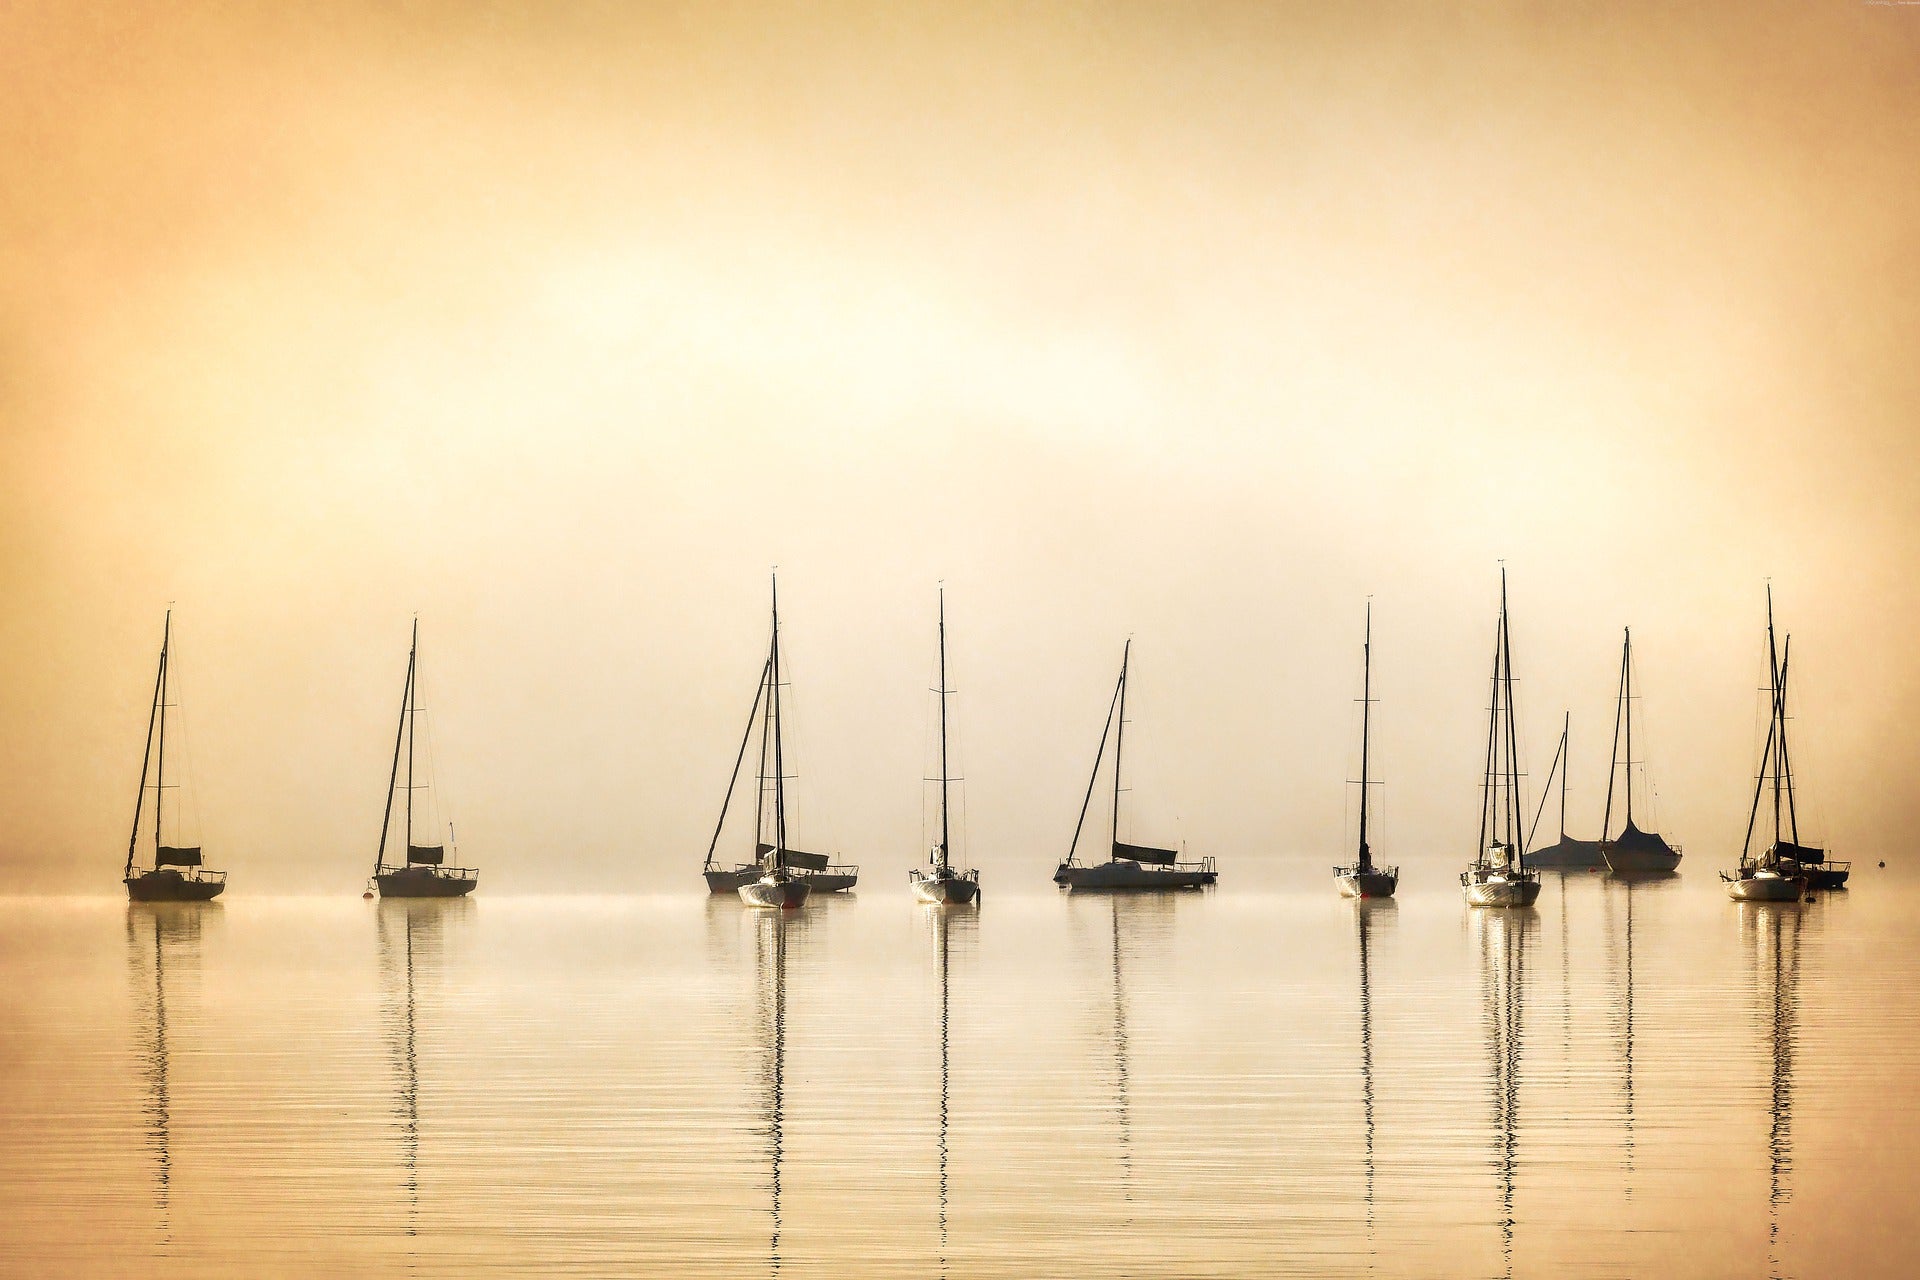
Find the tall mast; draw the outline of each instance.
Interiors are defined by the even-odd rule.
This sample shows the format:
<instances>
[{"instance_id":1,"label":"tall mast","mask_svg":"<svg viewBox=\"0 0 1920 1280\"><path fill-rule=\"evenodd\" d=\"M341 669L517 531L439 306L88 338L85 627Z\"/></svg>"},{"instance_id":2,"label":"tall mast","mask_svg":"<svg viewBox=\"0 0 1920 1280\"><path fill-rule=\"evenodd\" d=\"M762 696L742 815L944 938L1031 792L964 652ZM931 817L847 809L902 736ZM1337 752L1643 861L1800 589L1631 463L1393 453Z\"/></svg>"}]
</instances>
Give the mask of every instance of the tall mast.
<instances>
[{"instance_id":1,"label":"tall mast","mask_svg":"<svg viewBox=\"0 0 1920 1280\"><path fill-rule=\"evenodd\" d=\"M408 779L406 805L406 827L407 859L411 860L413 843L411 834L413 822L415 779L415 747L417 712L417 639L418 625L416 616L414 621L407 687L407 757Z\"/></svg>"},{"instance_id":2,"label":"tall mast","mask_svg":"<svg viewBox=\"0 0 1920 1280\"><path fill-rule=\"evenodd\" d=\"M162 841L162 830L164 819L164 754L170 646L170 608L167 612L163 632L163 644L160 661L158 716L159 720L156 763L155 845L156 865Z\"/></svg>"},{"instance_id":3,"label":"tall mast","mask_svg":"<svg viewBox=\"0 0 1920 1280\"><path fill-rule=\"evenodd\" d=\"M1096 759L1089 780L1089 785L1083 799L1083 806L1078 818L1066 862L1071 866L1076 855L1078 838L1082 831L1097 780L1099 767L1104 758L1106 740L1111 733L1124 678L1124 669L1121 678L1117 681L1114 693L1110 699L1109 713L1096 754Z\"/></svg>"},{"instance_id":4,"label":"tall mast","mask_svg":"<svg viewBox=\"0 0 1920 1280\"><path fill-rule=\"evenodd\" d=\"M1750 859L1753 831L1759 814L1761 800L1775 745L1778 721L1776 713L1779 694L1780 672L1772 669L1770 664L1770 711L1767 735L1761 761L1757 770L1755 790L1750 812L1749 823L1743 843L1742 862Z\"/></svg>"},{"instance_id":5,"label":"tall mast","mask_svg":"<svg viewBox=\"0 0 1920 1280\"><path fill-rule=\"evenodd\" d=\"M1570 710L1564 713L1563 726L1563 733L1560 746L1561 788L1560 807L1560 836L1563 844L1566 838L1566 819L1568 784L1568 778L1570 770L1569 747L1570 731Z\"/></svg>"},{"instance_id":6,"label":"tall mast","mask_svg":"<svg viewBox=\"0 0 1920 1280\"><path fill-rule=\"evenodd\" d=\"M1504 661L1505 705L1505 728L1507 751L1507 835L1505 858L1506 865L1510 870L1518 860L1517 848L1519 841L1518 818L1520 807L1520 790L1513 692L1510 628L1507 606L1506 577L1502 568L1501 649Z\"/></svg>"},{"instance_id":7,"label":"tall mast","mask_svg":"<svg viewBox=\"0 0 1920 1280\"><path fill-rule=\"evenodd\" d=\"M393 796L397 783L402 737L407 724L414 676L417 641L417 617L414 623L414 638L410 648L406 675L403 685L402 707L396 725L396 739L390 775L389 790L384 808L380 840L376 852L375 877L382 872L385 845L391 819Z\"/></svg>"},{"instance_id":8,"label":"tall mast","mask_svg":"<svg viewBox=\"0 0 1920 1280\"><path fill-rule=\"evenodd\" d=\"M1126 686L1129 667L1131 638L1129 637L1123 650L1123 664L1119 682L1118 699L1118 716L1115 726L1115 746L1114 791L1110 856L1112 858L1118 845L1118 822L1122 784L1121 780L1122 748L1125 719Z\"/></svg>"},{"instance_id":9,"label":"tall mast","mask_svg":"<svg viewBox=\"0 0 1920 1280\"><path fill-rule=\"evenodd\" d=\"M1610 831L1611 809L1616 779L1619 769L1622 710L1628 705L1626 651L1623 644L1623 655L1621 676L1617 684L1616 719L1612 746L1610 752L1610 768L1607 794L1600 837L1603 842L1607 840ZM1629 760L1632 753L1629 746Z\"/></svg>"},{"instance_id":10,"label":"tall mast","mask_svg":"<svg viewBox=\"0 0 1920 1280\"><path fill-rule=\"evenodd\" d=\"M775 773L775 838L774 867L779 868L786 866L786 834L784 804L784 767L783 760L780 687L781 674L777 601L777 574L773 580L772 599L773 638L771 659L772 677L771 700Z\"/></svg>"},{"instance_id":11,"label":"tall mast","mask_svg":"<svg viewBox=\"0 0 1920 1280\"><path fill-rule=\"evenodd\" d=\"M758 681L748 721L725 796L703 869L711 869L717 845L744 760L744 753L751 740L752 730L759 713L762 698L765 692L767 673L770 668L770 657ZM757 845L758 831L756 826L755 839Z\"/></svg>"},{"instance_id":12,"label":"tall mast","mask_svg":"<svg viewBox=\"0 0 1920 1280\"><path fill-rule=\"evenodd\" d=\"M774 683L773 646L770 632L769 646L763 672L760 696L764 698L764 706L760 717L761 739L758 761L754 837L754 860L761 863L764 859L760 846L764 844L771 845L765 838L765 813L768 776L767 769L773 726L772 692Z\"/></svg>"},{"instance_id":13,"label":"tall mast","mask_svg":"<svg viewBox=\"0 0 1920 1280\"><path fill-rule=\"evenodd\" d=\"M156 681L145 747L143 749L141 776L136 796L136 804L123 878L130 878L132 873L149 763L152 757L156 721L162 696L162 682L165 659L165 642L163 638L162 656L156 670ZM158 799L156 799L156 816L158 812ZM170 630L170 609L168 618Z\"/></svg>"},{"instance_id":14,"label":"tall mast","mask_svg":"<svg viewBox=\"0 0 1920 1280\"><path fill-rule=\"evenodd\" d=\"M1782 794L1782 750L1785 728L1779 656L1776 646L1770 583L1767 590L1768 604L1768 638L1770 667L1772 671L1772 710L1775 727L1775 748L1772 754L1772 774L1775 846L1779 843Z\"/></svg>"},{"instance_id":15,"label":"tall mast","mask_svg":"<svg viewBox=\"0 0 1920 1280\"><path fill-rule=\"evenodd\" d=\"M1625 759L1626 821L1631 826L1633 818L1632 797L1632 769L1634 762L1632 742L1632 708L1633 696L1631 680L1632 679L1630 627L1624 630L1622 675L1625 733Z\"/></svg>"},{"instance_id":16,"label":"tall mast","mask_svg":"<svg viewBox=\"0 0 1920 1280\"><path fill-rule=\"evenodd\" d=\"M1359 823L1358 863L1360 872L1369 872L1372 868L1367 833L1369 778L1370 707L1370 600L1366 609L1366 623L1363 642L1363 710L1362 769Z\"/></svg>"},{"instance_id":17,"label":"tall mast","mask_svg":"<svg viewBox=\"0 0 1920 1280\"><path fill-rule=\"evenodd\" d=\"M1798 847L1797 811L1794 798L1792 768L1786 733L1788 686L1788 671L1790 664L1791 638L1790 633L1783 642L1779 683L1779 732L1777 746L1784 783L1791 843Z\"/></svg>"},{"instance_id":18,"label":"tall mast","mask_svg":"<svg viewBox=\"0 0 1920 1280\"><path fill-rule=\"evenodd\" d=\"M943 872L950 866L949 791L947 702L948 697L944 619L944 588L942 584L939 595L939 671L940 693L941 761L941 834L937 867Z\"/></svg>"},{"instance_id":19,"label":"tall mast","mask_svg":"<svg viewBox=\"0 0 1920 1280\"><path fill-rule=\"evenodd\" d=\"M1486 751L1479 839L1476 854L1476 863L1484 860L1490 836L1495 834L1496 822L1495 780L1497 731L1500 690L1499 680L1500 660L1500 632L1496 627L1496 646L1490 682L1489 726Z\"/></svg>"}]
</instances>

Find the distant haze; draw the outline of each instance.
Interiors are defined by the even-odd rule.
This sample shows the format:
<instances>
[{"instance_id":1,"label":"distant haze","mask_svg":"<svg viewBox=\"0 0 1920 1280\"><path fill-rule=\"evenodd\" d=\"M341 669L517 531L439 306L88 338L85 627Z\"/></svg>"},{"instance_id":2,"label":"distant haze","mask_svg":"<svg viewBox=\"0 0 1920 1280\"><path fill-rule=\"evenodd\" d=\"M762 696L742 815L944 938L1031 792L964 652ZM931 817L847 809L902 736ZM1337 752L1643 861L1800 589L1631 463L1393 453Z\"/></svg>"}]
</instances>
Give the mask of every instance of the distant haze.
<instances>
[{"instance_id":1,"label":"distant haze","mask_svg":"<svg viewBox=\"0 0 1920 1280\"><path fill-rule=\"evenodd\" d=\"M1285 860L1322 875L1351 843L1363 609L1373 597L1381 855L1447 879L1472 856L1499 560L1509 568L1531 807L1571 709L1575 834L1598 827L1622 624L1634 626L1659 824L1702 876L1737 853L1759 746L1765 583L1794 642L1797 751L1814 832L1854 859L1899 858L1920 821L1920 587L1920 8L1803 1L1760 5L403 5L8 5L0 26L0 862L0 889L117 892L164 609L172 600L199 834L233 892L356 891L371 863L414 613L445 795L484 892L693 890L764 651L768 570L778 563L795 702L795 844L843 853L888 888L921 853L937 581L946 582L970 857L998 884L1043 887L1072 830L1126 636L1135 637L1131 832L1220 856L1224 884Z\"/></svg>"}]
</instances>

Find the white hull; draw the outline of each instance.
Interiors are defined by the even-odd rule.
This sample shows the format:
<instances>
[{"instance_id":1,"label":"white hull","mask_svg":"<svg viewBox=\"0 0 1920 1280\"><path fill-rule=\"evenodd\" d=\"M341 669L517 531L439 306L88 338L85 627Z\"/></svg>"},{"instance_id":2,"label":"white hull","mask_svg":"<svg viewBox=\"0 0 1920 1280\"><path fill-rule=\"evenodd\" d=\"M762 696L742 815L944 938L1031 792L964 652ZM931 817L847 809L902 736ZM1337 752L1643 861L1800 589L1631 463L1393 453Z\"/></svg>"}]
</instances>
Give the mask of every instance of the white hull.
<instances>
[{"instance_id":1,"label":"white hull","mask_svg":"<svg viewBox=\"0 0 1920 1280\"><path fill-rule=\"evenodd\" d=\"M1053 878L1057 884L1070 890L1170 890L1208 887L1216 883L1216 873L1209 869L1196 869L1191 864L1163 867L1122 860L1089 865L1060 864Z\"/></svg>"},{"instance_id":2,"label":"white hull","mask_svg":"<svg viewBox=\"0 0 1920 1280\"><path fill-rule=\"evenodd\" d=\"M1373 898L1392 897L1397 887L1397 874L1378 871L1364 872L1346 870L1335 873L1336 886L1341 896L1348 898Z\"/></svg>"},{"instance_id":3,"label":"white hull","mask_svg":"<svg viewBox=\"0 0 1920 1280\"><path fill-rule=\"evenodd\" d=\"M1464 887L1466 901L1472 906L1510 908L1532 906L1541 893L1541 883L1537 880L1491 878L1469 883Z\"/></svg>"},{"instance_id":4,"label":"white hull","mask_svg":"<svg viewBox=\"0 0 1920 1280\"><path fill-rule=\"evenodd\" d=\"M1751 876L1727 878L1726 887L1730 897L1735 901L1780 902L1797 901L1802 893L1799 881L1782 877L1774 873L1763 872Z\"/></svg>"},{"instance_id":5,"label":"white hull","mask_svg":"<svg viewBox=\"0 0 1920 1280\"><path fill-rule=\"evenodd\" d=\"M910 884L916 899L923 903L961 905L976 901L979 894L978 879L959 876L916 876Z\"/></svg>"},{"instance_id":6,"label":"white hull","mask_svg":"<svg viewBox=\"0 0 1920 1280\"><path fill-rule=\"evenodd\" d=\"M738 891L741 900L748 906L773 909L794 908L805 902L809 894L809 884L802 878L776 878L768 877L740 887Z\"/></svg>"}]
</instances>

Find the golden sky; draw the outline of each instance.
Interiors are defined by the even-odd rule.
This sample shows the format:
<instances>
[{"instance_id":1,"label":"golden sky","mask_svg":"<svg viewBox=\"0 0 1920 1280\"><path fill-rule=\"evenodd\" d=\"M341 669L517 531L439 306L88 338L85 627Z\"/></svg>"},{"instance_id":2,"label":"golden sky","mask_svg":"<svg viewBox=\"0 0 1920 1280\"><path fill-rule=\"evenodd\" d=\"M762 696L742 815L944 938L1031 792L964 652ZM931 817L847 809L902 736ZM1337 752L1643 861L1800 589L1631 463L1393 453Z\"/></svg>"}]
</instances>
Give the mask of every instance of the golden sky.
<instances>
[{"instance_id":1,"label":"golden sky","mask_svg":"<svg viewBox=\"0 0 1920 1280\"><path fill-rule=\"evenodd\" d=\"M1801 0L1777 4L1142 5L16 4L0 20L0 863L16 886L106 891L123 855L163 610L173 601L199 833L238 891L353 888L371 862L411 615L419 612L440 769L467 853L496 889L692 888L764 645L766 570L780 564L798 715L797 842L844 851L886 881L917 856L935 582L947 581L973 855L993 876L1043 887L1071 828L1124 637L1136 637L1134 834L1235 860L1345 853L1362 603L1374 597L1382 853L1446 880L1471 856L1498 559L1513 573L1515 657L1531 767L1544 776L1563 709L1574 713L1574 828L1597 826L1620 625L1633 624L1661 824L1703 875L1738 851L1754 760L1765 582L1795 638L1796 752L1820 834L1857 860L1893 856L1917 824L1920 444L1920 7Z\"/></svg>"}]
</instances>

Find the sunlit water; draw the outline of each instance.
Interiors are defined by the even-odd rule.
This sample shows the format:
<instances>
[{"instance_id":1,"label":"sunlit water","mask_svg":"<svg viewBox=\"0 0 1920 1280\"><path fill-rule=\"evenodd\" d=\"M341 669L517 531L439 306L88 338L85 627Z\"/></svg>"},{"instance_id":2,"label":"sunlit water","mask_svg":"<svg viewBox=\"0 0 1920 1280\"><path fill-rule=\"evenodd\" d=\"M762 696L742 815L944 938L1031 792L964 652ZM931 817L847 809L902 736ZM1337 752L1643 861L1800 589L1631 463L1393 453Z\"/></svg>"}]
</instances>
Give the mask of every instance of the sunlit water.
<instances>
[{"instance_id":1,"label":"sunlit water","mask_svg":"<svg viewBox=\"0 0 1920 1280\"><path fill-rule=\"evenodd\" d=\"M1451 887L1409 885L1399 903L1343 903L1322 874L1284 895L1232 888L1165 899L989 891L980 909L921 908L891 890L815 902L785 918L698 896L403 903L243 897L201 908L55 899L0 901L1 1271L9 1274L542 1273L843 1276L1646 1275L1908 1275L1920 1264L1908 1225L1920 1173L1920 892L1868 871L1860 888L1794 907L1736 906L1696 872L1632 888L1591 874L1552 878L1536 910L1471 912Z\"/></svg>"}]
</instances>

